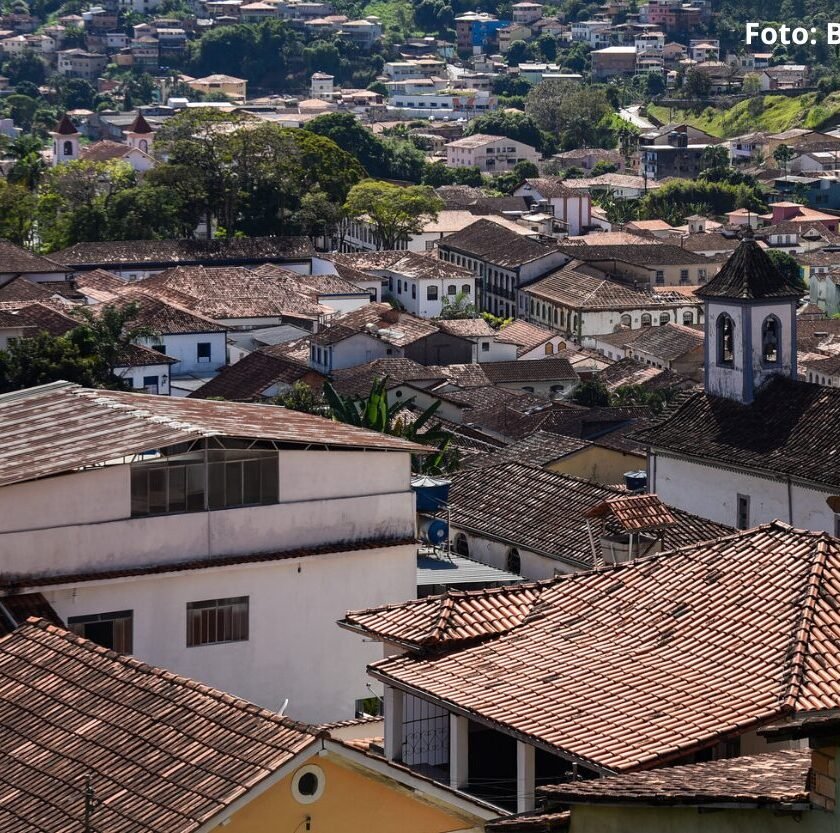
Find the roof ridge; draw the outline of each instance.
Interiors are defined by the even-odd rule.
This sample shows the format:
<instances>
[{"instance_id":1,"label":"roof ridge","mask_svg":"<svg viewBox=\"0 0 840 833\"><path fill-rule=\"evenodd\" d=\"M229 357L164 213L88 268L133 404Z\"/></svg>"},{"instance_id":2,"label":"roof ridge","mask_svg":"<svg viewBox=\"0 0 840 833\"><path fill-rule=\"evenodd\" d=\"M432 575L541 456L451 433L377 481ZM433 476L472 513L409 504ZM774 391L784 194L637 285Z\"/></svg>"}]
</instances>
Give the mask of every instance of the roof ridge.
<instances>
[{"instance_id":1,"label":"roof ridge","mask_svg":"<svg viewBox=\"0 0 840 833\"><path fill-rule=\"evenodd\" d=\"M787 685L787 691L784 697L783 705L794 710L805 681L805 664L809 651L812 630L816 612L816 606L823 580L830 542L827 533L822 532L816 546L806 586L801 615L794 635L791 656L790 676Z\"/></svg>"},{"instance_id":2,"label":"roof ridge","mask_svg":"<svg viewBox=\"0 0 840 833\"><path fill-rule=\"evenodd\" d=\"M30 628L48 633L66 642L126 666L135 671L186 687L245 712L258 715L281 725L316 737L321 731L318 726L297 721L253 703L237 696L176 673L103 647L87 639L55 625L42 618L30 617L14 631L24 633Z\"/></svg>"},{"instance_id":3,"label":"roof ridge","mask_svg":"<svg viewBox=\"0 0 840 833\"><path fill-rule=\"evenodd\" d=\"M437 620L432 629L427 641L440 641L444 634L450 618L455 608L454 595L449 591L441 598L440 611Z\"/></svg>"}]
</instances>

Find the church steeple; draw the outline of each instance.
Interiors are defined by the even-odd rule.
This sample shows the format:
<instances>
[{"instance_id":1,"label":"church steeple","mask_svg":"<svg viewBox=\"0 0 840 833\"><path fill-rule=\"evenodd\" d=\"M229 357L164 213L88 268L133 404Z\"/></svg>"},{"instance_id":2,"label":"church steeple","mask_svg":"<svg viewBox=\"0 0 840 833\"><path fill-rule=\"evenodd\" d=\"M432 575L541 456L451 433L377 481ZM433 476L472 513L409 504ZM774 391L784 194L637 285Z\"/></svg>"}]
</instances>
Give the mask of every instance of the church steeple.
<instances>
[{"instance_id":1,"label":"church steeple","mask_svg":"<svg viewBox=\"0 0 840 833\"><path fill-rule=\"evenodd\" d=\"M796 376L796 303L803 291L790 283L749 233L717 275L695 293L705 304L705 388L708 393L737 400L746 404L752 402L756 391L771 375Z\"/></svg>"},{"instance_id":2,"label":"church steeple","mask_svg":"<svg viewBox=\"0 0 840 833\"><path fill-rule=\"evenodd\" d=\"M80 134L66 112L54 130L50 134L53 140L53 148L52 165L56 166L62 163L74 161L79 159L80 149Z\"/></svg>"}]
</instances>

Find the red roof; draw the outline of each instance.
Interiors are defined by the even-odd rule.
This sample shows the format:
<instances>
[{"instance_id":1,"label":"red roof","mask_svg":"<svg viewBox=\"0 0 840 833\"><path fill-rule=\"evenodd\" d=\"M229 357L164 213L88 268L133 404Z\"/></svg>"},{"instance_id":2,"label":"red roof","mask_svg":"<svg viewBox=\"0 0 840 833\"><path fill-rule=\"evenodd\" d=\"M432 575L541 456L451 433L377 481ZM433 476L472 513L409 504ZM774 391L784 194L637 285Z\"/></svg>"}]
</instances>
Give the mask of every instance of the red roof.
<instances>
[{"instance_id":1,"label":"red roof","mask_svg":"<svg viewBox=\"0 0 840 833\"><path fill-rule=\"evenodd\" d=\"M542 588L539 599L527 616L500 635L438 653L411 653L382 660L368 667L374 677L527 740L597 771L631 771L678 760L790 712L836 708L840 702L840 614L834 601L840 592L840 542L825 534L796 530L778 521L746 532L610 568L560 577Z\"/></svg>"},{"instance_id":2,"label":"red roof","mask_svg":"<svg viewBox=\"0 0 840 833\"><path fill-rule=\"evenodd\" d=\"M142 113L138 112L137 116L129 127L127 132L145 135L154 133L154 131L145 119Z\"/></svg>"},{"instance_id":3,"label":"red roof","mask_svg":"<svg viewBox=\"0 0 840 833\"><path fill-rule=\"evenodd\" d=\"M78 131L69 116L65 113L57 125L54 132L60 135L78 135Z\"/></svg>"}]
</instances>

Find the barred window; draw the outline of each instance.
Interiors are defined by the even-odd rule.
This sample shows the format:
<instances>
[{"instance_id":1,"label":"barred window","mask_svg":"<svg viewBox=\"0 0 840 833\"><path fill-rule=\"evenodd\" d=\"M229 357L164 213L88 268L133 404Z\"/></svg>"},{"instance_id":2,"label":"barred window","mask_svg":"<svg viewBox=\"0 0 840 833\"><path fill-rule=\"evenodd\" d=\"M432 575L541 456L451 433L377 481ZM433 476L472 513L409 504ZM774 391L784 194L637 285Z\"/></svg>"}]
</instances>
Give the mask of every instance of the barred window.
<instances>
[{"instance_id":1,"label":"barred window","mask_svg":"<svg viewBox=\"0 0 840 833\"><path fill-rule=\"evenodd\" d=\"M191 602L187 604L187 647L249 640L249 597L239 597Z\"/></svg>"}]
</instances>

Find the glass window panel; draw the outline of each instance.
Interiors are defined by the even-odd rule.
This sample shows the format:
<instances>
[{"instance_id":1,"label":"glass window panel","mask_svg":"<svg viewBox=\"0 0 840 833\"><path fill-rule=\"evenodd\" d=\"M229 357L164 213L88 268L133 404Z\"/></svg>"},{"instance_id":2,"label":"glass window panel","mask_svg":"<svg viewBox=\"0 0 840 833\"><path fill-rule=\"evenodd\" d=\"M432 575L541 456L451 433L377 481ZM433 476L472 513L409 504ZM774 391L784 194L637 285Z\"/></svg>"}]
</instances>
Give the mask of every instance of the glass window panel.
<instances>
[{"instance_id":1,"label":"glass window panel","mask_svg":"<svg viewBox=\"0 0 840 833\"><path fill-rule=\"evenodd\" d=\"M148 475L146 469L139 469L133 468L131 472L131 510L132 516L138 516L147 515L149 511L148 502Z\"/></svg>"},{"instance_id":2,"label":"glass window panel","mask_svg":"<svg viewBox=\"0 0 840 833\"><path fill-rule=\"evenodd\" d=\"M279 494L279 483L278 458L275 454L264 458L260 461L261 471L261 503L266 504L277 503Z\"/></svg>"},{"instance_id":3,"label":"glass window panel","mask_svg":"<svg viewBox=\"0 0 840 833\"><path fill-rule=\"evenodd\" d=\"M166 512L167 504L167 480L165 467L155 467L149 469L148 473L149 485L149 512L153 514Z\"/></svg>"},{"instance_id":4,"label":"glass window panel","mask_svg":"<svg viewBox=\"0 0 840 833\"><path fill-rule=\"evenodd\" d=\"M222 462L213 462L208 465L208 484L209 488L208 501L208 507L211 509L222 509L225 505L225 464Z\"/></svg>"},{"instance_id":5,"label":"glass window panel","mask_svg":"<svg viewBox=\"0 0 840 833\"><path fill-rule=\"evenodd\" d=\"M237 506L242 505L242 463L238 462L226 463L225 470L225 479L226 489L225 506Z\"/></svg>"},{"instance_id":6,"label":"glass window panel","mask_svg":"<svg viewBox=\"0 0 840 833\"><path fill-rule=\"evenodd\" d=\"M260 460L249 460L244 462L243 467L243 489L244 503L247 505L259 504L261 501L261 481Z\"/></svg>"},{"instance_id":7,"label":"glass window panel","mask_svg":"<svg viewBox=\"0 0 840 833\"><path fill-rule=\"evenodd\" d=\"M169 468L169 512L180 512L185 511L186 507L185 482L186 477L185 472L185 466L174 466Z\"/></svg>"},{"instance_id":8,"label":"glass window panel","mask_svg":"<svg viewBox=\"0 0 840 833\"><path fill-rule=\"evenodd\" d=\"M204 509L205 472L203 464L191 464L186 467L186 501L187 511L200 511Z\"/></svg>"}]
</instances>

